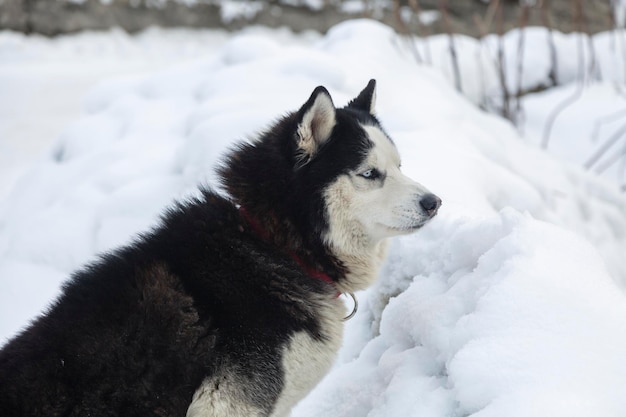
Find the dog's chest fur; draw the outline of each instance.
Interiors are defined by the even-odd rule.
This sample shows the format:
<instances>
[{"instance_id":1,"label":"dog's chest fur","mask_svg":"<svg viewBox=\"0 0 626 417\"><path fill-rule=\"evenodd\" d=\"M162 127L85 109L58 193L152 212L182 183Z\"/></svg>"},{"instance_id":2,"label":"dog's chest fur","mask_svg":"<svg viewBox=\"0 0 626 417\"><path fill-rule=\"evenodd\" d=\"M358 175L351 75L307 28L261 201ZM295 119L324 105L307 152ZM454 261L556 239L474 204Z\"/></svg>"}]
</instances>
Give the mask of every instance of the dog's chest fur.
<instances>
[{"instance_id":1,"label":"dog's chest fur","mask_svg":"<svg viewBox=\"0 0 626 417\"><path fill-rule=\"evenodd\" d=\"M341 319L346 313L341 301L335 299L319 306L321 338L314 338L306 331L295 332L282 348L280 354L283 382L271 408L255 405L251 397L264 398L276 387L267 384L267 379L245 378L235 371L227 368L205 379L194 395L186 417L214 417L227 415L231 417L248 417L252 416L263 417L283 417L288 415L295 404L299 401L326 375L334 360L341 344L343 325ZM242 387L254 386L255 392L245 392ZM257 363L260 373L264 364Z\"/></svg>"},{"instance_id":2,"label":"dog's chest fur","mask_svg":"<svg viewBox=\"0 0 626 417\"><path fill-rule=\"evenodd\" d=\"M340 319L344 314L344 308L337 303L329 307L328 316L322 319L326 322L322 324L327 340L319 341L312 338L305 331L295 334L283 352L283 366L285 373L285 384L271 417L280 417L288 415L292 407L320 381L330 368L341 345L342 335L342 324Z\"/></svg>"}]
</instances>

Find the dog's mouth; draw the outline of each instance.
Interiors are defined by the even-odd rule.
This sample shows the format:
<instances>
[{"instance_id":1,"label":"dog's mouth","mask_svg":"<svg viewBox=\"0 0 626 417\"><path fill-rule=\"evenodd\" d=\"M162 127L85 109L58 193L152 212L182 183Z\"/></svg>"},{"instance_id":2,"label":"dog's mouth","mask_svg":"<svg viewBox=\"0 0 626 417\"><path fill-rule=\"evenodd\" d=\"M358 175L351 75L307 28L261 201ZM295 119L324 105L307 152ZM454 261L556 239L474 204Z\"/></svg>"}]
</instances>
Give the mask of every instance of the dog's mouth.
<instances>
[{"instance_id":1,"label":"dog's mouth","mask_svg":"<svg viewBox=\"0 0 626 417\"><path fill-rule=\"evenodd\" d=\"M386 222L377 223L378 225L383 227L390 233L395 235L408 234L412 233L420 229L432 220L436 216L441 205L441 201L433 195L434 199L435 199L431 207L426 207L420 212L410 211L406 211L402 213L397 213L397 223L392 225Z\"/></svg>"},{"instance_id":2,"label":"dog's mouth","mask_svg":"<svg viewBox=\"0 0 626 417\"><path fill-rule=\"evenodd\" d=\"M397 233L410 233L416 231L420 229L432 220L436 215L439 210L436 209L424 216L417 219L413 219L413 221L409 221L404 224L400 226L383 225L388 229Z\"/></svg>"},{"instance_id":3,"label":"dog's mouth","mask_svg":"<svg viewBox=\"0 0 626 417\"><path fill-rule=\"evenodd\" d=\"M394 226L384 225L387 229L396 233L405 234L411 233L417 231L429 222L433 218L428 218L424 220L417 223L410 224L401 226Z\"/></svg>"}]
</instances>

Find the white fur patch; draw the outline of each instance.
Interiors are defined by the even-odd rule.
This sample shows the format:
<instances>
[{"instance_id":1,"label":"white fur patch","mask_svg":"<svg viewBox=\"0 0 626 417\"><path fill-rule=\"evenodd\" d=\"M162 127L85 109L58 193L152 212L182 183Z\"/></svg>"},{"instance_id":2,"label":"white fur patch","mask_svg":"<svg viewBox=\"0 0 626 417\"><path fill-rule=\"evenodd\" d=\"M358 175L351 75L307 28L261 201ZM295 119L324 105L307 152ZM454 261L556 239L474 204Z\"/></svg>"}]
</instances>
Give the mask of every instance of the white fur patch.
<instances>
[{"instance_id":1,"label":"white fur patch","mask_svg":"<svg viewBox=\"0 0 626 417\"><path fill-rule=\"evenodd\" d=\"M187 410L186 417L221 417L225 416L234 417L262 417L263 411L249 404L241 398L241 383L231 374L222 375L218 374L205 380L194 394L192 401Z\"/></svg>"},{"instance_id":2,"label":"white fur patch","mask_svg":"<svg viewBox=\"0 0 626 417\"><path fill-rule=\"evenodd\" d=\"M315 340L306 332L299 332L292 337L283 354L283 369L285 373L285 384L271 417L283 417L288 416L293 406L314 388L317 383L325 376L335 359L337 352L341 346L343 325L341 320L345 315L345 309L339 300L333 300L331 306L327 303L318 311L324 340Z\"/></svg>"}]
</instances>

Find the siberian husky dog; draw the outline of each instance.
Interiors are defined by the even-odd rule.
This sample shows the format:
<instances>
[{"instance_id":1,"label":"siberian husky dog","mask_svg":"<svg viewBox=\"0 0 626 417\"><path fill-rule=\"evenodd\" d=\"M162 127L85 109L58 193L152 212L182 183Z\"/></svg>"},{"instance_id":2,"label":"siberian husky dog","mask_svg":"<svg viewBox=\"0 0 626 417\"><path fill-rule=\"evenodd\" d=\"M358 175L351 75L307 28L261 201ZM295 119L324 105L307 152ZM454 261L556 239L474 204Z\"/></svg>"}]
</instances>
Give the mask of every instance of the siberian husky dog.
<instances>
[{"instance_id":1,"label":"siberian husky dog","mask_svg":"<svg viewBox=\"0 0 626 417\"><path fill-rule=\"evenodd\" d=\"M341 342L345 306L338 295L366 288L374 279L385 252L385 239L421 229L437 212L442 200L401 173L399 152L374 115L375 80L345 107L336 109L326 88L318 86L300 109L285 116L254 141L234 148L219 169L225 193L204 190L201 197L177 204L164 215L158 227L74 274L51 307L0 351L0 408L2 416L104 416L275 417L288 415L293 405L309 392L330 368Z\"/></svg>"}]
</instances>

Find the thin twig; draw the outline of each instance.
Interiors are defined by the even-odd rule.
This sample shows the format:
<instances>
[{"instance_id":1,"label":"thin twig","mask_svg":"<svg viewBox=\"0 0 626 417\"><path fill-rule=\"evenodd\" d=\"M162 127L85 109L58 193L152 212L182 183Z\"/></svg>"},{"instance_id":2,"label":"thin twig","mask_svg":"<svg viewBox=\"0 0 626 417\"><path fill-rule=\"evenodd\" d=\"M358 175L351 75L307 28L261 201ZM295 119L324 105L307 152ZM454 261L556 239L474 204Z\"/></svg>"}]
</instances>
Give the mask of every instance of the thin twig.
<instances>
[{"instance_id":1,"label":"thin twig","mask_svg":"<svg viewBox=\"0 0 626 417\"><path fill-rule=\"evenodd\" d=\"M622 119L622 117L626 116L626 109L623 109L608 115L603 116L597 119L594 123L594 125L591 138L593 142L597 142L602 125L606 124Z\"/></svg>"},{"instance_id":2,"label":"thin twig","mask_svg":"<svg viewBox=\"0 0 626 417\"><path fill-rule=\"evenodd\" d=\"M510 103L510 95L507 84L506 79L505 60L503 40L503 7L498 0L495 0L496 6L496 23L498 38L497 55L498 73L501 86L502 98L502 106L501 113L504 118L511 120Z\"/></svg>"},{"instance_id":3,"label":"thin twig","mask_svg":"<svg viewBox=\"0 0 626 417\"><path fill-rule=\"evenodd\" d=\"M393 10L395 19L397 23L397 28L402 36L403 34L408 46L416 61L420 64L423 62L422 58L417 47L411 30L404 20L402 16L401 9L400 0L393 0Z\"/></svg>"},{"instance_id":4,"label":"thin twig","mask_svg":"<svg viewBox=\"0 0 626 417\"><path fill-rule=\"evenodd\" d=\"M402 16L400 0L393 0L392 4L392 8L394 19L396 23L396 28L400 33L404 35L409 35L410 31L407 25Z\"/></svg>"},{"instance_id":5,"label":"thin twig","mask_svg":"<svg viewBox=\"0 0 626 417\"><path fill-rule=\"evenodd\" d=\"M548 36L548 45L550 53L550 60L551 64L549 73L548 75L551 82L551 86L558 85L558 66L557 53L555 44L554 40L554 36L551 17L550 10L548 6L549 2L544 0L541 5L541 19L544 26L546 27Z\"/></svg>"},{"instance_id":6,"label":"thin twig","mask_svg":"<svg viewBox=\"0 0 626 417\"><path fill-rule=\"evenodd\" d=\"M617 0L613 0L612 3L613 7L612 8L613 13L609 16L612 20L613 26L613 31L615 38L615 47L621 49L621 54L623 66L624 73L624 77L623 82L626 82L626 42L624 34L624 28L619 26L619 24L624 22L619 22L615 15L618 13L618 8L620 5ZM622 5L621 4L622 8L626 7L626 5ZM625 13L622 9L621 13Z\"/></svg>"},{"instance_id":7,"label":"thin twig","mask_svg":"<svg viewBox=\"0 0 626 417\"><path fill-rule=\"evenodd\" d=\"M490 2L485 15L484 24L487 31L489 30L492 24L499 6L500 6L500 2L497 0Z\"/></svg>"},{"instance_id":8,"label":"thin twig","mask_svg":"<svg viewBox=\"0 0 626 417\"><path fill-rule=\"evenodd\" d=\"M525 2L521 6L521 15L519 27L519 32L517 56L517 90L515 95L516 103L515 111L512 116L514 124L520 129L522 125L521 120L522 113L521 98L523 94L522 87L523 89L523 76L524 68L523 64L524 58L525 36L525 30L529 17L529 7Z\"/></svg>"},{"instance_id":9,"label":"thin twig","mask_svg":"<svg viewBox=\"0 0 626 417\"><path fill-rule=\"evenodd\" d=\"M484 92L482 108L488 108L489 104L489 98L487 91L486 83L484 77L484 70L482 58L483 57L482 53L484 46L484 41L490 30L497 10L499 5L499 0L495 0L490 2L484 17L482 19L478 14L474 14L473 17L474 22L480 36L480 42L477 51L477 58L480 64L481 84ZM490 53L485 56L492 60L493 67L498 69L498 62L497 57L495 57Z\"/></svg>"},{"instance_id":10,"label":"thin twig","mask_svg":"<svg viewBox=\"0 0 626 417\"><path fill-rule=\"evenodd\" d=\"M480 37L476 51L476 59L479 66L479 74L480 90L482 94L481 108L487 108L487 89L485 79L485 71L483 63L483 41L487 34L487 28L481 20L479 15L475 14L473 16L474 23L478 30Z\"/></svg>"},{"instance_id":11,"label":"thin twig","mask_svg":"<svg viewBox=\"0 0 626 417\"><path fill-rule=\"evenodd\" d=\"M616 152L611 156L606 158L604 162L596 167L595 171L597 174L601 174L605 172L609 168L617 162L623 159L626 155L626 146L622 146L622 148L617 152Z\"/></svg>"},{"instance_id":12,"label":"thin twig","mask_svg":"<svg viewBox=\"0 0 626 417\"><path fill-rule=\"evenodd\" d=\"M542 148L547 149L549 142L552 129L555 121L559 114L581 97L584 89L584 67L584 55L582 39L582 35L580 33L577 37L578 65L578 77L576 89L572 95L568 97L556 107L553 110L548 117L544 128L542 140ZM574 15L575 20L578 24L579 33L580 32L582 13L582 0L573 0L575 10Z\"/></svg>"},{"instance_id":13,"label":"thin twig","mask_svg":"<svg viewBox=\"0 0 626 417\"><path fill-rule=\"evenodd\" d=\"M589 68L588 72L590 79L597 78L595 79L600 79L599 73L599 69L597 63L597 58L593 41L589 29L584 7L582 6L582 2L579 2L580 24L580 31L586 35L590 56L589 64Z\"/></svg>"},{"instance_id":14,"label":"thin twig","mask_svg":"<svg viewBox=\"0 0 626 417\"><path fill-rule=\"evenodd\" d=\"M585 162L584 167L587 169L591 169L592 166L595 165L598 160L626 134L626 123L612 135L592 156Z\"/></svg>"},{"instance_id":15,"label":"thin twig","mask_svg":"<svg viewBox=\"0 0 626 417\"><path fill-rule=\"evenodd\" d=\"M447 0L440 0L439 5L440 10L448 37L449 41L449 50L452 63L452 67L455 81L455 86L458 92L462 92L462 85L457 52L454 39L454 35L452 27L449 16L447 4Z\"/></svg>"},{"instance_id":16,"label":"thin twig","mask_svg":"<svg viewBox=\"0 0 626 417\"><path fill-rule=\"evenodd\" d=\"M428 25L423 23L421 17L422 11L418 0L408 0L409 7L413 10L413 14L417 16L416 33L418 37L422 40L423 48L423 52L424 62L428 65L432 65L432 54L430 48L430 43L429 38L431 31L428 27ZM415 48L419 51L416 43Z\"/></svg>"}]
</instances>

